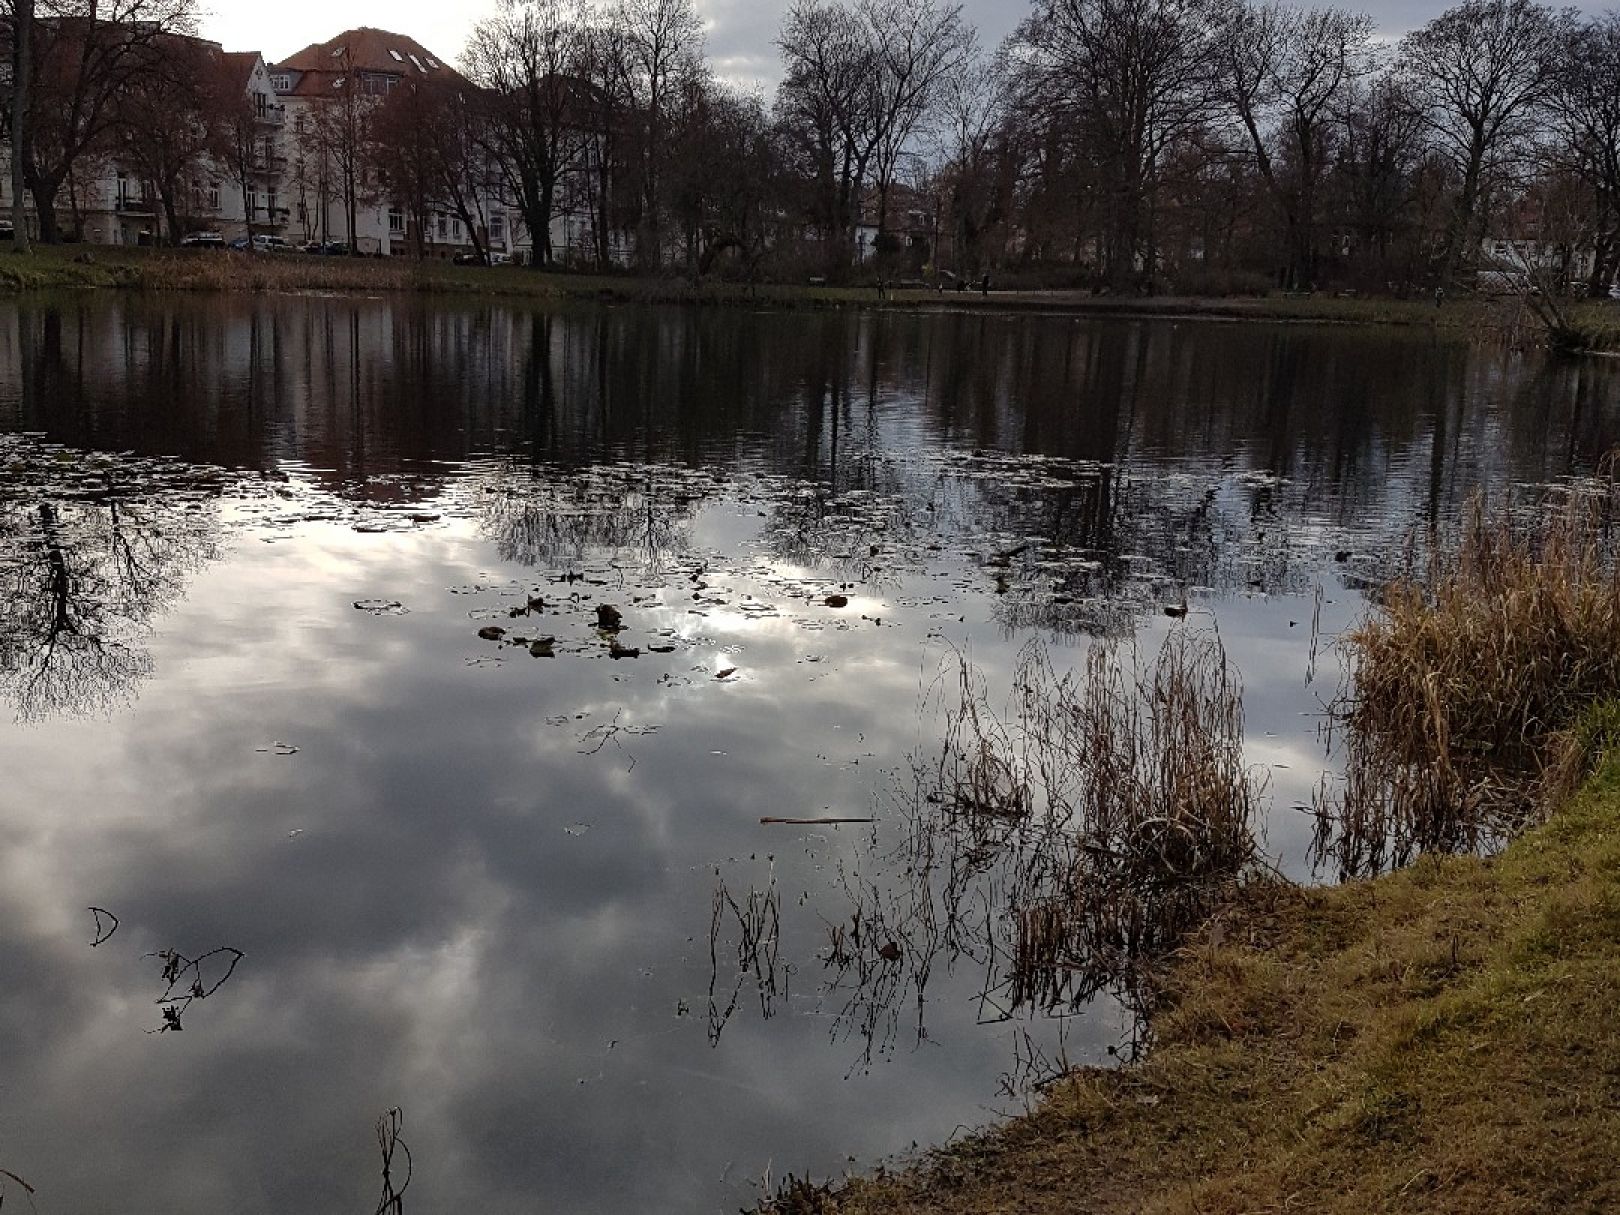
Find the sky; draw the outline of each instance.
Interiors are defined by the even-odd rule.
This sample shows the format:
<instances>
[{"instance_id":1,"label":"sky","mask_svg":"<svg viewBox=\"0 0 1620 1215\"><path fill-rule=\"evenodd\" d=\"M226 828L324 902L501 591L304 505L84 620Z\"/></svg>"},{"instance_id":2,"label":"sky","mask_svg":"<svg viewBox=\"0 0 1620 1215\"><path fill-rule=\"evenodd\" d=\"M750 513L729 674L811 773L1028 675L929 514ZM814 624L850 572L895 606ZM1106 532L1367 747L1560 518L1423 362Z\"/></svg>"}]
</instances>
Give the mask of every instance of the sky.
<instances>
[{"instance_id":1,"label":"sky","mask_svg":"<svg viewBox=\"0 0 1620 1215\"><path fill-rule=\"evenodd\" d=\"M431 0L279 0L272 10L246 0L201 0L207 12L202 23L202 34L223 43L228 50L260 50L270 63L356 26L378 26L413 37L440 56L456 62L473 23L496 8L495 0L464 0L460 4ZM694 0L708 27L708 53L716 72L734 83L771 89L778 73L773 38L788 0ZM1450 5L1443 0L1372 0L1360 6L1376 20L1381 35L1391 38L1428 20ZM963 0L966 17L976 26L986 47L997 45L1029 10L1027 0ZM1594 12L1606 5L1587 0L1581 7ZM264 19L273 10L274 21Z\"/></svg>"}]
</instances>

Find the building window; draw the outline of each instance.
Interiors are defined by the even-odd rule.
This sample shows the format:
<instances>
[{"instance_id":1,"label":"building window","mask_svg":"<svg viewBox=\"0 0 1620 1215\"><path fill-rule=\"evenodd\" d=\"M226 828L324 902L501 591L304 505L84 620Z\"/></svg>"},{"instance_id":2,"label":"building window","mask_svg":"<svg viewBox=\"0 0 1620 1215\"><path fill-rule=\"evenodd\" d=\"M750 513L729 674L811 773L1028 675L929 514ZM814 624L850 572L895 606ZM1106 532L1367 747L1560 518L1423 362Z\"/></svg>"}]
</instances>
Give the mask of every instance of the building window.
<instances>
[{"instance_id":1,"label":"building window","mask_svg":"<svg viewBox=\"0 0 1620 1215\"><path fill-rule=\"evenodd\" d=\"M452 239L458 242L462 241L462 224L460 218L456 218L451 220L451 233Z\"/></svg>"},{"instance_id":2,"label":"building window","mask_svg":"<svg viewBox=\"0 0 1620 1215\"><path fill-rule=\"evenodd\" d=\"M448 222L447 217L441 214L437 219L437 233L440 240L447 240L448 228Z\"/></svg>"},{"instance_id":3,"label":"building window","mask_svg":"<svg viewBox=\"0 0 1620 1215\"><path fill-rule=\"evenodd\" d=\"M402 211L397 207L391 207L388 212L388 228L391 233L402 233L405 229L404 217Z\"/></svg>"},{"instance_id":4,"label":"building window","mask_svg":"<svg viewBox=\"0 0 1620 1215\"><path fill-rule=\"evenodd\" d=\"M495 212L489 217L489 234L491 242L504 243L505 239L505 217L503 213Z\"/></svg>"},{"instance_id":5,"label":"building window","mask_svg":"<svg viewBox=\"0 0 1620 1215\"><path fill-rule=\"evenodd\" d=\"M209 184L208 195L208 205L211 210L217 212L220 207L220 187L218 182L213 182Z\"/></svg>"}]
</instances>

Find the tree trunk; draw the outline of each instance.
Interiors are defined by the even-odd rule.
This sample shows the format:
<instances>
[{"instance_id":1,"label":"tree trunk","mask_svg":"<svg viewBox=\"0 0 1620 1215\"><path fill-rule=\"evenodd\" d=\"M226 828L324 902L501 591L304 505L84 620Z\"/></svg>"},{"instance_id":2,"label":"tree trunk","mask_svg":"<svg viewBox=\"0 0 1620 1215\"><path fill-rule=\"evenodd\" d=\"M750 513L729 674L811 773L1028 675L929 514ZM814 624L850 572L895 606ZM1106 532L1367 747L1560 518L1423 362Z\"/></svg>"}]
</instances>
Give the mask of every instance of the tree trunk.
<instances>
[{"instance_id":1,"label":"tree trunk","mask_svg":"<svg viewBox=\"0 0 1620 1215\"><path fill-rule=\"evenodd\" d=\"M158 193L168 234L168 244L177 245L181 237L181 220L175 198L175 191L171 188L160 187Z\"/></svg>"},{"instance_id":2,"label":"tree trunk","mask_svg":"<svg viewBox=\"0 0 1620 1215\"><path fill-rule=\"evenodd\" d=\"M34 198L36 215L41 243L52 245L60 243L60 233L55 210L56 201L60 188L60 181L47 177L36 177L30 185L30 192Z\"/></svg>"},{"instance_id":3,"label":"tree trunk","mask_svg":"<svg viewBox=\"0 0 1620 1215\"><path fill-rule=\"evenodd\" d=\"M1474 227L1483 170L1484 148L1484 133L1476 131L1470 147L1462 191L1452 217L1451 230L1448 235L1442 282L1448 286L1453 285Z\"/></svg>"},{"instance_id":4,"label":"tree trunk","mask_svg":"<svg viewBox=\"0 0 1620 1215\"><path fill-rule=\"evenodd\" d=\"M33 18L34 0L14 0L13 96L12 103L12 170L14 252L27 253L32 250L26 222L25 198L26 188L24 167L31 141L29 111L31 97L32 69Z\"/></svg>"},{"instance_id":5,"label":"tree trunk","mask_svg":"<svg viewBox=\"0 0 1620 1215\"><path fill-rule=\"evenodd\" d=\"M551 238L550 225L554 211L555 201L555 181L548 181L540 185L539 194L539 216L543 226L537 237L536 249L543 250L543 263L550 266L554 259L554 251Z\"/></svg>"}]
</instances>

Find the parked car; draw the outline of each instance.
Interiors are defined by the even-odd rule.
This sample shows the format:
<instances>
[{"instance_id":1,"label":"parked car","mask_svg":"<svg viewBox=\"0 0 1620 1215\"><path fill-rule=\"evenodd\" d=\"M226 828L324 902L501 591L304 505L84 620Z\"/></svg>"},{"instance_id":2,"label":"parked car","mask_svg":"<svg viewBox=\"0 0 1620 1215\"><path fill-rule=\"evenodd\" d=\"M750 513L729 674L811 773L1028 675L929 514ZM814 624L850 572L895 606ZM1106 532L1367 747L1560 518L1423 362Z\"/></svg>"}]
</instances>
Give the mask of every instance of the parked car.
<instances>
[{"instance_id":1,"label":"parked car","mask_svg":"<svg viewBox=\"0 0 1620 1215\"><path fill-rule=\"evenodd\" d=\"M511 259L507 254L498 252L490 252L481 257L476 252L464 252L454 256L452 260L453 264L459 266L501 266L510 264Z\"/></svg>"},{"instance_id":2,"label":"parked car","mask_svg":"<svg viewBox=\"0 0 1620 1215\"><path fill-rule=\"evenodd\" d=\"M258 252L273 253L291 252L295 249L292 244L280 236L265 234L257 234L251 239L254 250Z\"/></svg>"},{"instance_id":3,"label":"parked car","mask_svg":"<svg viewBox=\"0 0 1620 1215\"><path fill-rule=\"evenodd\" d=\"M225 249L228 245L222 236L216 232L194 232L182 237L179 243L181 248L220 249Z\"/></svg>"}]
</instances>

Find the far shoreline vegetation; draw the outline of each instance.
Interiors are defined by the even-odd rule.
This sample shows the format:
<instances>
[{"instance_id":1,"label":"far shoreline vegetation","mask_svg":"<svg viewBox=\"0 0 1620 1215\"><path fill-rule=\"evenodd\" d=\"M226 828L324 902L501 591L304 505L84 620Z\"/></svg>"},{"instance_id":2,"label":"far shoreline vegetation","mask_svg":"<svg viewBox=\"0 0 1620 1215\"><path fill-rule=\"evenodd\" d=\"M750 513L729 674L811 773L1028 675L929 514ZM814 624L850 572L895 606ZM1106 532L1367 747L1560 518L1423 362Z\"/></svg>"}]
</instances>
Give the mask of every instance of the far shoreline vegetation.
<instances>
[{"instance_id":1,"label":"far shoreline vegetation","mask_svg":"<svg viewBox=\"0 0 1620 1215\"><path fill-rule=\"evenodd\" d=\"M1393 326L1429 329L1447 336L1491 339L1523 345L1553 344L1546 326L1519 294L1459 296L1438 305L1431 299L1321 292L1116 295L1083 288L1028 286L1018 279L959 290L912 276L889 283L753 282L713 276L696 281L686 276L454 265L450 262L74 245L43 246L15 255L0 241L0 296L37 292L92 290L253 293L305 291L468 296L626 303L900 311L951 310L1120 317ZM1568 301L1564 315L1577 336L1563 348L1590 353L1620 351L1620 301Z\"/></svg>"}]
</instances>

